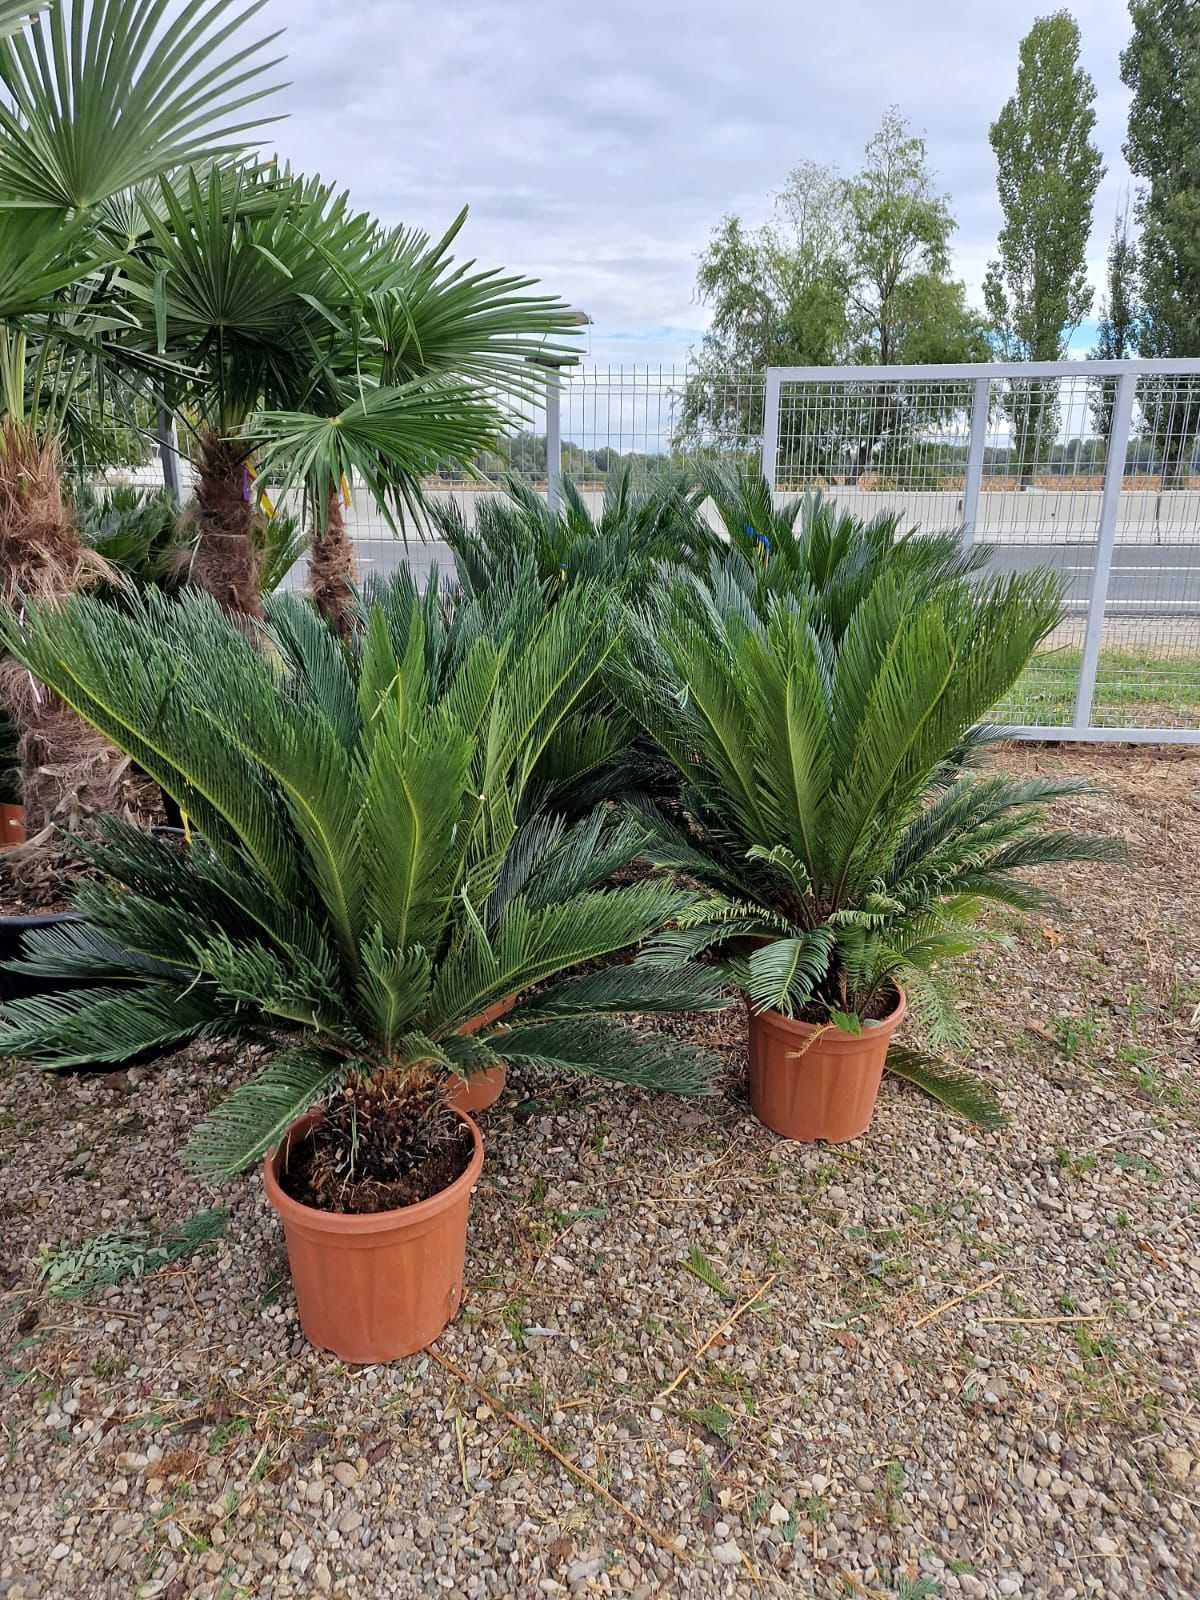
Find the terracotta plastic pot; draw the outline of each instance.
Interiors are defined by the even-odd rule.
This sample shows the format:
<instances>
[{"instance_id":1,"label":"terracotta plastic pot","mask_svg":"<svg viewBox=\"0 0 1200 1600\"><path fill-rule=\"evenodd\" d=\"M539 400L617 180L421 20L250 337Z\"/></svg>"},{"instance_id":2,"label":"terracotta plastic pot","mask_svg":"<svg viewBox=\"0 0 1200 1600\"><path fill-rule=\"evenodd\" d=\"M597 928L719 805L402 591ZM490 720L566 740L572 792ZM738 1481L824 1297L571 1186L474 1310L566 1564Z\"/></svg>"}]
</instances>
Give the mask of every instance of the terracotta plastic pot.
<instances>
[{"instance_id":1,"label":"terracotta plastic pot","mask_svg":"<svg viewBox=\"0 0 1200 1600\"><path fill-rule=\"evenodd\" d=\"M22 804L0 803L0 848L12 847L24 843L26 839L25 818L25 809Z\"/></svg>"},{"instance_id":2,"label":"terracotta plastic pot","mask_svg":"<svg viewBox=\"0 0 1200 1600\"><path fill-rule=\"evenodd\" d=\"M353 1215L323 1211L300 1204L283 1191L277 1179L289 1145L302 1141L322 1117L319 1111L297 1120L281 1145L267 1155L263 1169L267 1198L282 1220L303 1333L312 1344L333 1352L347 1363L375 1364L414 1354L431 1344L458 1312L462 1297L469 1201L482 1169L483 1145L479 1130L467 1116L462 1118L471 1132L474 1149L468 1168L448 1188L421 1203L380 1213Z\"/></svg>"},{"instance_id":3,"label":"terracotta plastic pot","mask_svg":"<svg viewBox=\"0 0 1200 1600\"><path fill-rule=\"evenodd\" d=\"M448 1103L454 1110L465 1113L482 1112L494 1105L506 1086L506 1067L503 1062L486 1071L475 1073L465 1079L453 1074ZM467 1036L477 1033L512 1010L518 997L514 994L496 1002L455 1031L460 1035Z\"/></svg>"},{"instance_id":4,"label":"terracotta plastic pot","mask_svg":"<svg viewBox=\"0 0 1200 1600\"><path fill-rule=\"evenodd\" d=\"M833 1027L823 1027L790 1019L775 1010L749 1014L750 1095L753 1112L764 1125L791 1140L843 1142L856 1138L867 1130L874 1112L888 1047L907 1010L902 991L896 1008L888 1017L855 1035Z\"/></svg>"}]
</instances>

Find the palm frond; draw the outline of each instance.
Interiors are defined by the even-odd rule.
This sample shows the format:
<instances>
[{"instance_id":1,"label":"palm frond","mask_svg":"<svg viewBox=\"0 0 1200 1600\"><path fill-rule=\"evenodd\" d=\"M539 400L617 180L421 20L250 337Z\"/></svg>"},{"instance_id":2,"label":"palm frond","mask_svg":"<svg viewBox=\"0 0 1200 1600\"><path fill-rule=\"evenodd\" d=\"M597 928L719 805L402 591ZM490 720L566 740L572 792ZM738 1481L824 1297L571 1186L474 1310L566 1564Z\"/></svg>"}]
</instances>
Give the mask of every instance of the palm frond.
<instances>
[{"instance_id":1,"label":"palm frond","mask_svg":"<svg viewBox=\"0 0 1200 1600\"><path fill-rule=\"evenodd\" d=\"M553 1071L572 1071L654 1091L690 1096L714 1094L720 1058L705 1050L685 1045L665 1034L639 1034L627 1027L602 1018L573 1018L528 1024L498 1031L490 1040L498 1055L506 1061L523 1063Z\"/></svg>"},{"instance_id":2,"label":"palm frond","mask_svg":"<svg viewBox=\"0 0 1200 1600\"><path fill-rule=\"evenodd\" d=\"M194 1129L183 1154L189 1167L212 1182L234 1176L281 1141L292 1123L341 1084L350 1068L345 1060L321 1050L302 1046L281 1051L255 1077L235 1091Z\"/></svg>"},{"instance_id":3,"label":"palm frond","mask_svg":"<svg viewBox=\"0 0 1200 1600\"><path fill-rule=\"evenodd\" d=\"M254 106L281 86L262 82L279 61L263 57L277 33L247 43L242 29L265 1L257 0L239 13L233 0L193 0L169 17L161 0L60 0L28 28L0 43L0 76L10 101L0 106L0 194L8 203L76 212L165 172L215 159L245 144L249 131L269 120Z\"/></svg>"},{"instance_id":4,"label":"palm frond","mask_svg":"<svg viewBox=\"0 0 1200 1600\"><path fill-rule=\"evenodd\" d=\"M960 1069L949 1067L928 1054L892 1044L886 1059L886 1068L890 1073L915 1087L944 1106L986 1131L995 1131L1008 1119L995 1097L977 1078Z\"/></svg>"}]
</instances>

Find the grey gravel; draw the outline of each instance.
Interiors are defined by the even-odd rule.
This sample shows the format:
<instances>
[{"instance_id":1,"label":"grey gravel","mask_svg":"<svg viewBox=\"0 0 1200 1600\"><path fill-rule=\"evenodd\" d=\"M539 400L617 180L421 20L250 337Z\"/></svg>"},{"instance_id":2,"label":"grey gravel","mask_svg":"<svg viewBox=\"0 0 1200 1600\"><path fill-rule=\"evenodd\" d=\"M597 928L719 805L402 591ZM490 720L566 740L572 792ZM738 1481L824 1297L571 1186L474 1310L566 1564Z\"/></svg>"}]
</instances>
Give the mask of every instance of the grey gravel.
<instances>
[{"instance_id":1,"label":"grey gravel","mask_svg":"<svg viewBox=\"0 0 1200 1600\"><path fill-rule=\"evenodd\" d=\"M980 1135L889 1082L869 1136L842 1150L786 1145L756 1126L743 1101L742 1015L668 1026L712 1037L730 1064L725 1097L701 1105L519 1076L486 1124L487 1160L472 1219L466 1309L438 1347L686 1555L671 1556L426 1356L382 1368L346 1369L301 1339L276 1227L253 1174L221 1191L228 1233L210 1255L77 1303L50 1301L35 1278L38 1245L148 1220L176 1221L215 1199L176 1165L180 1133L245 1066L199 1046L139 1078L48 1078L12 1068L0 1080L0 1314L4 1343L4 1462L0 1477L0 1595L6 1600L244 1600L628 1596L897 1595L925 1578L943 1598L1185 1596L1200 1594L1200 1170L1196 1136L1196 1010L1200 1002L1200 816L1195 763L1151 765L1144 753L1106 768L1113 799L1080 802L1130 837L1136 874L1063 874L1073 911L988 950L967 968L964 1009L978 1039L969 1061L998 1091L1012 1120L998 1134ZM696 1360L697 1347L772 1274L763 1301ZM1020 754L1017 770L1079 770L1076 752ZM686 1268L693 1250L713 1266L721 1291Z\"/></svg>"}]
</instances>

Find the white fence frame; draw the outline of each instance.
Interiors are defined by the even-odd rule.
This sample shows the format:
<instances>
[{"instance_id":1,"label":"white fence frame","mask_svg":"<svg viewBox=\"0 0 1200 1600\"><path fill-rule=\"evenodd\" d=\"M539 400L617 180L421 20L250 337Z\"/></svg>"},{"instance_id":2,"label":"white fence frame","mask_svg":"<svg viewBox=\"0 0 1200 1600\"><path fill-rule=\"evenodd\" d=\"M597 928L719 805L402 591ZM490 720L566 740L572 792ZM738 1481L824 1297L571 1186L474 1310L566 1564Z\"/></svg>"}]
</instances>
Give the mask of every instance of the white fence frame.
<instances>
[{"instance_id":1,"label":"white fence frame","mask_svg":"<svg viewBox=\"0 0 1200 1600\"><path fill-rule=\"evenodd\" d=\"M992 382L998 379L1115 378L1117 382L1106 459L1097 536L1097 549L1088 606L1084 647L1071 724L1067 725L1013 725L1002 730L1010 738L1043 741L1200 744L1200 729L1097 726L1091 721L1099 658L1107 611L1114 542L1137 382L1140 377L1200 376L1200 360L1147 360L826 367L771 367L766 370L761 469L774 491L776 487L781 393L784 385L809 383L821 385L952 381L972 384L970 430L963 499L962 536L967 543L974 538L983 472Z\"/></svg>"}]
</instances>

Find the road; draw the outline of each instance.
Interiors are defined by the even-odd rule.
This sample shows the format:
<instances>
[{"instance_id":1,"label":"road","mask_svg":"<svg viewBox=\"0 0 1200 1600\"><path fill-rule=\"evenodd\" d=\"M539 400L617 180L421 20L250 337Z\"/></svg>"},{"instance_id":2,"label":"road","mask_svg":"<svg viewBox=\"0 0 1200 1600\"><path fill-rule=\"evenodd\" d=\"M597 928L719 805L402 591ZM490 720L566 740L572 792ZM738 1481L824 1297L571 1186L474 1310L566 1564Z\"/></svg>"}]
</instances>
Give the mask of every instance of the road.
<instances>
[{"instance_id":1,"label":"road","mask_svg":"<svg viewBox=\"0 0 1200 1600\"><path fill-rule=\"evenodd\" d=\"M1109 614L1129 616L1183 616L1200 618L1200 544L1144 545L1118 544L1114 550L1108 605ZM1068 578L1067 601L1070 610L1081 610L1087 607L1095 550L1094 543L1008 543L995 548L994 571L1021 571L1048 564ZM435 564L446 574L453 573L453 562L445 543L411 538L406 548L402 541L389 538L364 538L354 543L361 573L388 573L406 559L415 572L424 577ZM302 586L303 574L298 568L289 587Z\"/></svg>"}]
</instances>

